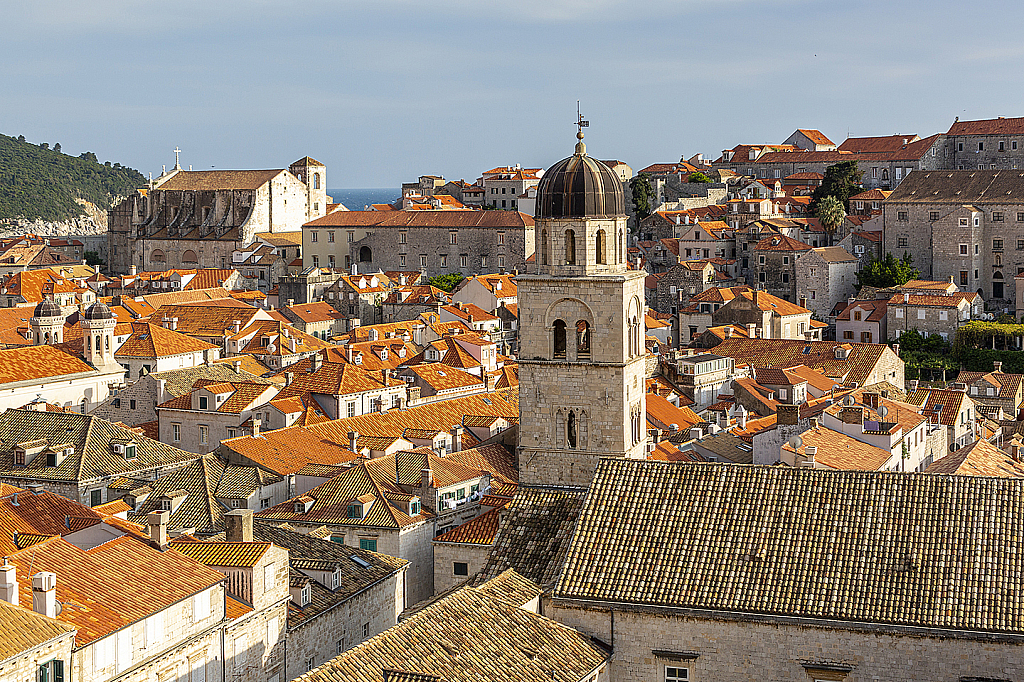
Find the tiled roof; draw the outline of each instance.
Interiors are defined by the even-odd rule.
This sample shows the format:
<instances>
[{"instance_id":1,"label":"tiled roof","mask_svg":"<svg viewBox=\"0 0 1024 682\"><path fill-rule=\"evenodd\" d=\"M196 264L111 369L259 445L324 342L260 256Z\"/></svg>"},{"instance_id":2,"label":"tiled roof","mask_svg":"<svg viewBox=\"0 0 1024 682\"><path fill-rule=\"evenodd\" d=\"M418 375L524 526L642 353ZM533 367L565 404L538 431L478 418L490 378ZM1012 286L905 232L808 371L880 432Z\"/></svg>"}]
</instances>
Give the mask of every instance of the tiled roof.
<instances>
[{"instance_id":1,"label":"tiled roof","mask_svg":"<svg viewBox=\"0 0 1024 682\"><path fill-rule=\"evenodd\" d=\"M171 541L171 546L177 551L207 566L242 567L252 567L258 563L271 545L269 542L229 542L223 541L215 542Z\"/></svg>"},{"instance_id":2,"label":"tiled roof","mask_svg":"<svg viewBox=\"0 0 1024 682\"><path fill-rule=\"evenodd\" d=\"M254 611L253 607L227 592L225 595L225 616L230 619L234 620L242 617Z\"/></svg>"},{"instance_id":3,"label":"tiled roof","mask_svg":"<svg viewBox=\"0 0 1024 682\"><path fill-rule=\"evenodd\" d=\"M383 389L385 385L383 375L379 372L373 372L360 366L347 363L323 362L315 372L310 372L311 363L308 360L288 366L277 375L281 377L291 372L293 378L291 384L283 388L277 396L278 400L295 396L308 397L311 392L329 395L345 395ZM400 379L388 378L386 386L397 386L403 383Z\"/></svg>"},{"instance_id":4,"label":"tiled roof","mask_svg":"<svg viewBox=\"0 0 1024 682\"><path fill-rule=\"evenodd\" d=\"M580 680L597 670L610 655L581 633L475 588L463 587L431 604L380 634L349 650L302 677L303 682L336 682L340 680L364 682L419 682L445 680L452 682L506 682L510 680L550 680L555 669L558 678Z\"/></svg>"},{"instance_id":5,"label":"tiled roof","mask_svg":"<svg viewBox=\"0 0 1024 682\"><path fill-rule=\"evenodd\" d=\"M654 420L662 429L674 423L680 430L684 431L692 426L702 423L704 420L700 418L688 407L677 407L660 395L648 393L645 402L648 421Z\"/></svg>"},{"instance_id":6,"label":"tiled roof","mask_svg":"<svg viewBox=\"0 0 1024 682\"><path fill-rule=\"evenodd\" d=\"M1024 193L1020 170L942 170L938 171L915 171L904 178L887 200L887 204L911 203L952 204L956 206L996 204L1019 200Z\"/></svg>"},{"instance_id":7,"label":"tiled roof","mask_svg":"<svg viewBox=\"0 0 1024 682\"><path fill-rule=\"evenodd\" d=\"M837 316L837 320L846 321L851 321L854 309L859 308L868 314L862 316L862 321L872 322L876 322L885 318L887 310L888 301L884 300L858 300L853 303L847 304L841 313Z\"/></svg>"},{"instance_id":8,"label":"tiled roof","mask_svg":"<svg viewBox=\"0 0 1024 682\"><path fill-rule=\"evenodd\" d=\"M441 310L443 310L467 322L471 315L474 322L481 322L483 321L492 322L500 319L472 303L462 303L445 306Z\"/></svg>"},{"instance_id":9,"label":"tiled roof","mask_svg":"<svg viewBox=\"0 0 1024 682\"><path fill-rule=\"evenodd\" d=\"M1016 605L1021 555L1010 548L1024 530L1024 517L1012 511L1024 504L1024 481L1013 479L937 476L691 463L683 465L602 458L572 541L571 549L554 597L957 630L1024 632L1024 617Z\"/></svg>"},{"instance_id":10,"label":"tiled roof","mask_svg":"<svg viewBox=\"0 0 1024 682\"><path fill-rule=\"evenodd\" d=\"M132 333L118 349L115 354L116 357L151 358L163 358L188 353L200 352L218 347L217 346L181 333L167 329L159 324L143 323L132 323Z\"/></svg>"},{"instance_id":11,"label":"tiled roof","mask_svg":"<svg viewBox=\"0 0 1024 682\"><path fill-rule=\"evenodd\" d=\"M158 186L158 190L255 190L262 186L281 173L285 172L283 168L271 170L227 170L187 171L181 170Z\"/></svg>"},{"instance_id":12,"label":"tiled roof","mask_svg":"<svg viewBox=\"0 0 1024 682\"><path fill-rule=\"evenodd\" d=\"M324 301L290 306L284 306L280 308L281 312L287 317L293 321L300 321L304 323L331 321L344 317L339 313L328 303Z\"/></svg>"},{"instance_id":13,"label":"tiled roof","mask_svg":"<svg viewBox=\"0 0 1024 682\"><path fill-rule=\"evenodd\" d=\"M857 440L850 436L828 428L819 426L800 434L802 445L795 450L788 442L782 446L784 450L804 455L808 446L817 447L815 462L831 469L877 471L887 463L891 457L891 452Z\"/></svg>"},{"instance_id":14,"label":"tiled roof","mask_svg":"<svg viewBox=\"0 0 1024 682\"><path fill-rule=\"evenodd\" d=\"M877 188L863 191L848 198L852 201L884 201L891 193L891 191L882 190Z\"/></svg>"},{"instance_id":15,"label":"tiled roof","mask_svg":"<svg viewBox=\"0 0 1024 682\"><path fill-rule=\"evenodd\" d=\"M282 476L294 473L309 463L330 464L342 464L356 459L357 455L349 449L347 436L343 439L336 439L331 435L326 435L315 432L311 427L293 427L261 432L259 437L244 436L222 441L220 450L236 453L266 469Z\"/></svg>"},{"instance_id":16,"label":"tiled roof","mask_svg":"<svg viewBox=\"0 0 1024 682\"><path fill-rule=\"evenodd\" d=\"M923 295L908 293L896 293L888 302L888 306L899 306L906 305L924 307L959 308L965 302L971 304L980 298L976 292L959 292L948 295Z\"/></svg>"},{"instance_id":17,"label":"tiled roof","mask_svg":"<svg viewBox=\"0 0 1024 682\"><path fill-rule=\"evenodd\" d=\"M225 464L212 455L205 455L146 484L153 491L128 514L128 520L144 527L147 523L148 513L161 509L161 498L172 497L171 493L185 492L185 498L171 513L168 520L169 529L195 528L198 533L207 535L223 525L224 508L215 498L215 489L225 470ZM127 494L135 487L131 482L115 481L109 485L108 495Z\"/></svg>"},{"instance_id":18,"label":"tiled roof","mask_svg":"<svg viewBox=\"0 0 1024 682\"><path fill-rule=\"evenodd\" d=\"M797 240L783 235L765 237L754 246L752 250L757 251L783 251L790 252L811 250L813 247Z\"/></svg>"},{"instance_id":19,"label":"tiled roof","mask_svg":"<svg viewBox=\"0 0 1024 682\"><path fill-rule=\"evenodd\" d=\"M10 478L46 481L85 481L104 476L117 476L140 470L177 465L196 458L196 455L147 438L128 429L97 417L71 413L43 412L10 409L0 415L0 459L0 475ZM25 466L15 466L13 446L18 443L46 438L51 448L66 445L74 450L57 466L47 466L47 458L44 451ZM129 460L114 452L111 445L112 441L132 442L136 443L136 458Z\"/></svg>"},{"instance_id":20,"label":"tiled roof","mask_svg":"<svg viewBox=\"0 0 1024 682\"><path fill-rule=\"evenodd\" d=\"M714 348L715 355L731 357L755 367L791 367L798 364L803 364L833 379L841 379L844 383L855 382L864 385L887 349L886 345L815 341L807 342L798 340L733 338L725 340ZM841 345L849 346L849 356L844 359L836 359L835 348Z\"/></svg>"},{"instance_id":21,"label":"tiled roof","mask_svg":"<svg viewBox=\"0 0 1024 682\"><path fill-rule=\"evenodd\" d=\"M0 350L0 385L22 381L39 381L61 376L96 372L96 370L81 359L70 355L49 345L39 345Z\"/></svg>"},{"instance_id":22,"label":"tiled roof","mask_svg":"<svg viewBox=\"0 0 1024 682\"><path fill-rule=\"evenodd\" d=\"M487 545L493 544L498 529L502 507L496 507L487 512L468 521L433 539L434 543L445 543Z\"/></svg>"},{"instance_id":23,"label":"tiled roof","mask_svg":"<svg viewBox=\"0 0 1024 682\"><path fill-rule=\"evenodd\" d=\"M81 647L223 581L223 575L173 550L161 552L130 536L123 536L84 551L60 538L53 538L10 555L9 559L17 568L21 603L32 603L32 574L45 570L57 574L56 596L63 608L57 619L77 629L76 646Z\"/></svg>"},{"instance_id":24,"label":"tiled roof","mask_svg":"<svg viewBox=\"0 0 1024 682\"><path fill-rule=\"evenodd\" d=\"M276 394L277 389L274 385L263 382L216 382L206 379L198 379L192 391L159 404L156 408L172 410L192 410L192 395L200 390L204 390L216 394L227 394L226 398L212 409L205 411L226 414L241 414L245 411L263 404Z\"/></svg>"},{"instance_id":25,"label":"tiled roof","mask_svg":"<svg viewBox=\"0 0 1024 682\"><path fill-rule=\"evenodd\" d=\"M1024 375L999 372L970 372L961 370L955 381L959 383L973 384L984 381L998 389L996 397L1014 399L1024 379Z\"/></svg>"},{"instance_id":26,"label":"tiled roof","mask_svg":"<svg viewBox=\"0 0 1024 682\"><path fill-rule=\"evenodd\" d=\"M195 336L220 337L232 329L233 321L238 321L241 328L245 328L258 314L258 310L242 302L230 299L223 301L217 301L207 305L161 305L153 314L153 319L159 321L166 317L178 319L177 328L178 332Z\"/></svg>"},{"instance_id":27,"label":"tiled roof","mask_svg":"<svg viewBox=\"0 0 1024 682\"><path fill-rule=\"evenodd\" d=\"M482 592L516 605L524 605L542 594L542 589L536 584L522 576L512 569L509 569L479 585L478 589Z\"/></svg>"},{"instance_id":28,"label":"tiled roof","mask_svg":"<svg viewBox=\"0 0 1024 682\"><path fill-rule=\"evenodd\" d=\"M951 126L946 135L1018 135L1024 133L1024 117L1010 118L999 117L994 119L963 121L957 120Z\"/></svg>"},{"instance_id":29,"label":"tiled roof","mask_svg":"<svg viewBox=\"0 0 1024 682\"><path fill-rule=\"evenodd\" d=\"M407 370L415 374L423 382L438 392L446 390L476 386L482 385L482 380L476 376L445 363L427 363L414 365Z\"/></svg>"},{"instance_id":30,"label":"tiled roof","mask_svg":"<svg viewBox=\"0 0 1024 682\"><path fill-rule=\"evenodd\" d=\"M936 461L926 469L925 473L936 474L1014 478L1024 478L1024 464L985 440L981 439Z\"/></svg>"},{"instance_id":31,"label":"tiled roof","mask_svg":"<svg viewBox=\"0 0 1024 682\"><path fill-rule=\"evenodd\" d=\"M28 608L13 605L0 600L0 664L63 636L71 636L75 631L74 627L39 614Z\"/></svg>"},{"instance_id":32,"label":"tiled roof","mask_svg":"<svg viewBox=\"0 0 1024 682\"><path fill-rule=\"evenodd\" d=\"M833 142L817 129L798 129L798 131L807 137L811 141L817 145L833 145Z\"/></svg>"},{"instance_id":33,"label":"tiled roof","mask_svg":"<svg viewBox=\"0 0 1024 682\"><path fill-rule=\"evenodd\" d=\"M822 247L811 249L816 253L820 255L826 262L854 262L858 260L857 257L847 252L843 247L836 246L830 247Z\"/></svg>"},{"instance_id":34,"label":"tiled roof","mask_svg":"<svg viewBox=\"0 0 1024 682\"><path fill-rule=\"evenodd\" d=\"M771 311L783 316L809 314L809 310L798 305L785 300L763 291L752 291L748 290L739 292L738 296L753 302L763 311Z\"/></svg>"},{"instance_id":35,"label":"tiled roof","mask_svg":"<svg viewBox=\"0 0 1024 682\"><path fill-rule=\"evenodd\" d=\"M839 150L855 153L890 153L898 150L905 145L918 139L918 134L895 134L889 136L848 138L839 146Z\"/></svg>"},{"instance_id":36,"label":"tiled roof","mask_svg":"<svg viewBox=\"0 0 1024 682\"><path fill-rule=\"evenodd\" d=\"M214 382L226 382L246 381L271 383L255 375L248 372L243 368L240 372L235 372L231 363L218 361L210 365L202 364L195 367L172 370L154 373L147 376L164 381L164 391L170 396L174 397L190 393L196 382L202 379ZM248 356L239 356L227 360L243 360Z\"/></svg>"},{"instance_id":37,"label":"tiled roof","mask_svg":"<svg viewBox=\"0 0 1024 682\"><path fill-rule=\"evenodd\" d=\"M510 568L541 587L548 588L556 582L561 574L571 538L586 494L585 490L574 490L521 487L507 509L498 530L491 553L476 582L496 577Z\"/></svg>"},{"instance_id":38,"label":"tiled roof","mask_svg":"<svg viewBox=\"0 0 1024 682\"><path fill-rule=\"evenodd\" d=\"M0 281L0 291L3 295L20 296L30 303L36 303L56 293L83 293L89 290L73 280L63 277L48 269L41 269L13 273Z\"/></svg>"},{"instance_id":39,"label":"tiled roof","mask_svg":"<svg viewBox=\"0 0 1024 682\"><path fill-rule=\"evenodd\" d=\"M6 485L0 500L0 554L5 555L16 551L23 545L16 540L21 535L39 535L43 536L64 535L101 523L105 517L96 510L64 497L45 491L35 494ZM18 492L16 505L13 495Z\"/></svg>"}]
</instances>

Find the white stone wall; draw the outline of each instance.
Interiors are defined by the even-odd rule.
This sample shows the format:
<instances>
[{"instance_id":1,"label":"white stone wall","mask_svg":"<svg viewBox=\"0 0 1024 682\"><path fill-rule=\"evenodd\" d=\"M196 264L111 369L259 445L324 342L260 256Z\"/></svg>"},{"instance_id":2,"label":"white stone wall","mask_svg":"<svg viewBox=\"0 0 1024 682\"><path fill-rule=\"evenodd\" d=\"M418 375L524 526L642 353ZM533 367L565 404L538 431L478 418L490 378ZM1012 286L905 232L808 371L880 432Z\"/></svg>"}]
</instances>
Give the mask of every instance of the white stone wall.
<instances>
[{"instance_id":1,"label":"white stone wall","mask_svg":"<svg viewBox=\"0 0 1024 682\"><path fill-rule=\"evenodd\" d=\"M433 545L434 557L434 594L439 594L463 582L483 569L493 545L438 542L434 541ZM454 562L463 562L468 564L468 575L464 576L454 575Z\"/></svg>"},{"instance_id":2,"label":"white stone wall","mask_svg":"<svg viewBox=\"0 0 1024 682\"><path fill-rule=\"evenodd\" d=\"M251 613L227 625L224 631L225 682L262 682L276 675L281 675L282 680L292 679L284 676L284 664L287 642L286 634L287 602L283 601L267 609Z\"/></svg>"},{"instance_id":3,"label":"white stone wall","mask_svg":"<svg viewBox=\"0 0 1024 682\"><path fill-rule=\"evenodd\" d=\"M37 680L37 673L40 666L54 660L64 661L65 680L72 669L72 647L74 643L74 632L67 635L43 645L29 650L0 663L0 682L23 682Z\"/></svg>"},{"instance_id":4,"label":"white stone wall","mask_svg":"<svg viewBox=\"0 0 1024 682\"><path fill-rule=\"evenodd\" d=\"M1024 676L1024 637L1015 642L913 634L899 628L870 627L860 630L810 622L788 623L766 617L755 620L715 619L690 616L615 611L613 623L607 611L589 611L546 603L543 614L612 645L614 652L611 662L611 679L617 682L664 680L664 666L689 667L690 679L700 682L747 682L754 680L805 682L814 678L802 663L842 663L853 667L844 679L849 682L955 681L963 677L1015 680ZM694 660L678 661L652 653L656 651L697 653Z\"/></svg>"}]
</instances>

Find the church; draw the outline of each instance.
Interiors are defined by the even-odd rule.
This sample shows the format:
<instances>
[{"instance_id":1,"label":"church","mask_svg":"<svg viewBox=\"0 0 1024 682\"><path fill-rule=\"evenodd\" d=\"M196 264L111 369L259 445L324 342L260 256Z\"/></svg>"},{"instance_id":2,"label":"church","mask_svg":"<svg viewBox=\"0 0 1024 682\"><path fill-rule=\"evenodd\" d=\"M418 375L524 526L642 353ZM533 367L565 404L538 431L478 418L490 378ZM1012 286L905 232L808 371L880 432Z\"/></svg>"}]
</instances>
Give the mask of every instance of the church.
<instances>
[{"instance_id":1,"label":"church","mask_svg":"<svg viewBox=\"0 0 1024 682\"><path fill-rule=\"evenodd\" d=\"M520 483L527 485L588 486L601 457L645 458L647 438L645 388L644 273L627 269L625 198L620 178L606 165L586 155L582 130L574 154L556 164L543 175L539 186L534 233L536 258L531 271L517 277L520 323Z\"/></svg>"},{"instance_id":2,"label":"church","mask_svg":"<svg viewBox=\"0 0 1024 682\"><path fill-rule=\"evenodd\" d=\"M157 271L176 268L226 268L231 266L233 251L252 243L260 233L300 232L303 224L327 214L329 198L326 193L326 166L306 155L285 169L253 170L184 170L176 160L174 168L153 181L153 185L124 199L111 210L108 220L108 248L111 272L128 274L133 266L137 271Z\"/></svg>"}]
</instances>

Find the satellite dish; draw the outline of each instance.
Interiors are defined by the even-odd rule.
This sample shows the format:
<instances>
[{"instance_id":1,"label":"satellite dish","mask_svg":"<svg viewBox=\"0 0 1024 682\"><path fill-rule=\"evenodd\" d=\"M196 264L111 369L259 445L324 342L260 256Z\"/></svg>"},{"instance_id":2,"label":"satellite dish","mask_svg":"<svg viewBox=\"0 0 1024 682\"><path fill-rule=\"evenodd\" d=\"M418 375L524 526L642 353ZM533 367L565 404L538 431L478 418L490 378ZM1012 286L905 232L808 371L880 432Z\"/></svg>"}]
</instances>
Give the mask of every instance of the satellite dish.
<instances>
[{"instance_id":1,"label":"satellite dish","mask_svg":"<svg viewBox=\"0 0 1024 682\"><path fill-rule=\"evenodd\" d=\"M888 408L883 405L880 405L877 411L878 411L879 416L883 418L886 417L889 412Z\"/></svg>"},{"instance_id":2,"label":"satellite dish","mask_svg":"<svg viewBox=\"0 0 1024 682\"><path fill-rule=\"evenodd\" d=\"M271 354L275 353L276 348L274 344L269 344L267 347L267 352Z\"/></svg>"},{"instance_id":3,"label":"satellite dish","mask_svg":"<svg viewBox=\"0 0 1024 682\"><path fill-rule=\"evenodd\" d=\"M789 443L794 450L799 449L803 444L802 438L797 434L790 439Z\"/></svg>"},{"instance_id":4,"label":"satellite dish","mask_svg":"<svg viewBox=\"0 0 1024 682\"><path fill-rule=\"evenodd\" d=\"M855 401L853 397L849 395L844 398L844 404L848 406L851 406L855 404Z\"/></svg>"}]
</instances>

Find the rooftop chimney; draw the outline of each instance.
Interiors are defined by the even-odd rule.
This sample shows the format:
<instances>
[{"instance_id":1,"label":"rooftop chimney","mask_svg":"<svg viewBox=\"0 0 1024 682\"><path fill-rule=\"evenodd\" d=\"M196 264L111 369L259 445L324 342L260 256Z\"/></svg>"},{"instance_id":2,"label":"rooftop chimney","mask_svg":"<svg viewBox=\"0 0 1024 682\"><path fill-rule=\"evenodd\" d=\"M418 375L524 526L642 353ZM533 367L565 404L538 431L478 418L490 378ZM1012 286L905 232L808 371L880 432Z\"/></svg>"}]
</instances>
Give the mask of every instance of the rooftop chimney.
<instances>
[{"instance_id":1,"label":"rooftop chimney","mask_svg":"<svg viewBox=\"0 0 1024 682\"><path fill-rule=\"evenodd\" d=\"M19 605L19 591L16 576L16 566L5 562L0 568L0 599L16 606Z\"/></svg>"},{"instance_id":2,"label":"rooftop chimney","mask_svg":"<svg viewBox=\"0 0 1024 682\"><path fill-rule=\"evenodd\" d=\"M228 542L253 542L253 510L249 509L234 509L224 514L225 528L225 537Z\"/></svg>"},{"instance_id":3,"label":"rooftop chimney","mask_svg":"<svg viewBox=\"0 0 1024 682\"><path fill-rule=\"evenodd\" d=\"M420 486L421 490L429 490L431 484L432 476L432 470L429 468L422 468L421 471L421 479Z\"/></svg>"},{"instance_id":4,"label":"rooftop chimney","mask_svg":"<svg viewBox=\"0 0 1024 682\"><path fill-rule=\"evenodd\" d=\"M57 614L56 589L56 574L51 572L39 572L32 576L33 606L33 611L50 618L56 618Z\"/></svg>"},{"instance_id":5,"label":"rooftop chimney","mask_svg":"<svg viewBox=\"0 0 1024 682\"><path fill-rule=\"evenodd\" d=\"M166 510L152 511L148 516L148 522L151 542L161 551L166 549L168 540L167 524L170 513Z\"/></svg>"},{"instance_id":6,"label":"rooftop chimney","mask_svg":"<svg viewBox=\"0 0 1024 682\"><path fill-rule=\"evenodd\" d=\"M252 426L252 437L255 438L259 437L261 428L262 421L260 417L255 415L251 418Z\"/></svg>"},{"instance_id":7,"label":"rooftop chimney","mask_svg":"<svg viewBox=\"0 0 1024 682\"><path fill-rule=\"evenodd\" d=\"M452 445L451 452L456 452L460 451L463 432L463 427L461 424L453 427L451 431L452 439Z\"/></svg>"},{"instance_id":8,"label":"rooftop chimney","mask_svg":"<svg viewBox=\"0 0 1024 682\"><path fill-rule=\"evenodd\" d=\"M354 452L358 452L357 445L359 434L357 431L349 431L348 434L350 450Z\"/></svg>"},{"instance_id":9,"label":"rooftop chimney","mask_svg":"<svg viewBox=\"0 0 1024 682\"><path fill-rule=\"evenodd\" d=\"M752 323L749 323L745 325L748 338L753 339L755 336L755 329L756 325Z\"/></svg>"},{"instance_id":10,"label":"rooftop chimney","mask_svg":"<svg viewBox=\"0 0 1024 682\"><path fill-rule=\"evenodd\" d=\"M241 360L234 360L232 363L233 368L234 372L239 373L241 370Z\"/></svg>"},{"instance_id":11,"label":"rooftop chimney","mask_svg":"<svg viewBox=\"0 0 1024 682\"><path fill-rule=\"evenodd\" d=\"M729 339L732 337L733 327L731 324L725 326L723 331L725 339Z\"/></svg>"},{"instance_id":12,"label":"rooftop chimney","mask_svg":"<svg viewBox=\"0 0 1024 682\"><path fill-rule=\"evenodd\" d=\"M994 372L999 373L1002 371L1002 361L994 361Z\"/></svg>"},{"instance_id":13,"label":"rooftop chimney","mask_svg":"<svg viewBox=\"0 0 1024 682\"><path fill-rule=\"evenodd\" d=\"M291 372L286 372L285 375L285 385L286 387L290 386L293 380L294 376L295 375Z\"/></svg>"}]
</instances>

